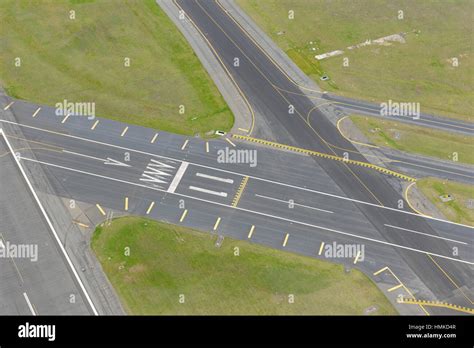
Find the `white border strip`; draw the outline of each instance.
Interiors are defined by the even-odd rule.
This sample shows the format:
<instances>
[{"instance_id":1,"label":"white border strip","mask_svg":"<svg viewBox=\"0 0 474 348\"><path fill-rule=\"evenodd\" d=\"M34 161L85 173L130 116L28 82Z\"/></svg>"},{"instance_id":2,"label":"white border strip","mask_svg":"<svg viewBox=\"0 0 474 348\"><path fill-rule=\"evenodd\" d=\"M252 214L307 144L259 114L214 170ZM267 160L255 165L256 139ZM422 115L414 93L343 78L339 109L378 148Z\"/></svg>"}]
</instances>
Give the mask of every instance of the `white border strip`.
<instances>
[{"instance_id":1,"label":"white border strip","mask_svg":"<svg viewBox=\"0 0 474 348\"><path fill-rule=\"evenodd\" d=\"M46 220L48 225L52 231L55 238L63 254L66 259L68 264L72 271L92 310L94 315L98 315L98 313L74 266L65 249L61 242L59 237L53 225L46 212L37 195L17 157L15 154L13 149L2 128L0 128L0 133L3 137L6 143L8 148L21 172L23 177L24 178L40 209Z\"/></svg>"}]
</instances>

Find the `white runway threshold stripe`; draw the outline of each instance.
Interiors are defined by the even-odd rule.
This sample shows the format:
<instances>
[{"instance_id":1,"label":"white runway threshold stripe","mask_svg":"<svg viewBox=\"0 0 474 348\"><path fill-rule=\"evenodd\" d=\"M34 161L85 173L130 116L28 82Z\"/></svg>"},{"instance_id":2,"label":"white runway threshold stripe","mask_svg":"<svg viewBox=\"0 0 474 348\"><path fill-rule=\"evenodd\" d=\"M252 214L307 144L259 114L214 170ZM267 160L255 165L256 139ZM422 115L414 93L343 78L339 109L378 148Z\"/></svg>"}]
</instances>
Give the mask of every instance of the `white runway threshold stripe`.
<instances>
[{"instance_id":1,"label":"white runway threshold stripe","mask_svg":"<svg viewBox=\"0 0 474 348\"><path fill-rule=\"evenodd\" d=\"M227 193L225 192L219 192L206 189L198 187L193 186L189 186L189 189L192 190L205 193L222 197L227 197Z\"/></svg>"},{"instance_id":2,"label":"white runway threshold stripe","mask_svg":"<svg viewBox=\"0 0 474 348\"><path fill-rule=\"evenodd\" d=\"M196 173L196 176L204 178L221 182L230 183L228 184L233 184L234 182L234 180L233 179L223 178L218 177L205 174L200 173Z\"/></svg>"},{"instance_id":3,"label":"white runway threshold stripe","mask_svg":"<svg viewBox=\"0 0 474 348\"><path fill-rule=\"evenodd\" d=\"M175 175L167 191L167 192L172 193L174 193L182 178L189 164L190 163L186 162L183 161L180 166Z\"/></svg>"},{"instance_id":4,"label":"white runway threshold stripe","mask_svg":"<svg viewBox=\"0 0 474 348\"><path fill-rule=\"evenodd\" d=\"M40 209L40 210L53 234L57 243L67 262L88 303L94 314L94 315L98 315L98 312L80 277L76 270L59 237L51 221L33 187L20 162L20 159L16 156L12 156L22 175L26 182L28 187ZM4 133L2 128L0 128L0 134L4 139L7 145L8 149L12 154L15 153L8 139Z\"/></svg>"},{"instance_id":5,"label":"white runway threshold stripe","mask_svg":"<svg viewBox=\"0 0 474 348\"><path fill-rule=\"evenodd\" d=\"M28 296L25 291L23 294L23 295L28 306L32 314L32 315L36 316L37 314L33 307L33 306L30 301Z\"/></svg>"}]
</instances>

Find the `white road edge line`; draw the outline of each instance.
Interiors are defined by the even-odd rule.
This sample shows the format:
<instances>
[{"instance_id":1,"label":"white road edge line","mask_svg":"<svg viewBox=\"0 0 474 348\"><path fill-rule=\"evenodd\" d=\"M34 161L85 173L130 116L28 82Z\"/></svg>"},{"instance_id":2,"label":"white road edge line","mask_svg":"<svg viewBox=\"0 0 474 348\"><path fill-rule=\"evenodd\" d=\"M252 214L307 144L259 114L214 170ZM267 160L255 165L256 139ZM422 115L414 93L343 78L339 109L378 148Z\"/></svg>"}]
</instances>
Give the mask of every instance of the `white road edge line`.
<instances>
[{"instance_id":1,"label":"white road edge line","mask_svg":"<svg viewBox=\"0 0 474 348\"><path fill-rule=\"evenodd\" d=\"M314 207L304 205L296 203L294 203L295 206L299 206L324 212L329 213L333 213L335 212L331 211ZM287 201L271 197L257 194L254 195L257 197L272 200L284 203L289 204L289 201Z\"/></svg>"},{"instance_id":2,"label":"white road edge line","mask_svg":"<svg viewBox=\"0 0 474 348\"><path fill-rule=\"evenodd\" d=\"M27 292L23 292L23 295L32 314L32 315L36 316L37 314L34 309L31 303L27 294L25 293Z\"/></svg>"},{"instance_id":3,"label":"white road edge line","mask_svg":"<svg viewBox=\"0 0 474 348\"><path fill-rule=\"evenodd\" d=\"M74 275L90 306L94 314L95 315L99 315L77 272L58 235L42 204L39 199L22 166L17 156L13 156L14 159L21 172L23 177L27 183L28 186L33 195L34 198L46 220L48 225L52 231L57 243ZM2 128L0 128L0 133L3 137L11 154L15 153L13 149Z\"/></svg>"},{"instance_id":4,"label":"white road edge line","mask_svg":"<svg viewBox=\"0 0 474 348\"><path fill-rule=\"evenodd\" d=\"M233 207L227 204L211 201L204 199L175 192L171 194L204 202L224 207L236 209L245 212L276 219L318 229L320 229L336 233L374 242L420 253L427 254L454 261L471 265L474 265L474 262L467 261L434 253L389 242L368 237L361 236L325 227L285 218L265 213L254 211L240 207ZM54 167L79 173L113 181L124 183L130 185L144 188L148 190L152 190L165 193L168 191L165 190L119 179L109 177L98 174L83 171L49 163L24 157L20 157L21 159Z\"/></svg>"},{"instance_id":5,"label":"white road edge line","mask_svg":"<svg viewBox=\"0 0 474 348\"><path fill-rule=\"evenodd\" d=\"M387 224L384 224L384 226L405 231L419 234L424 235L431 237L449 241L461 244L467 245L468 243L451 239L439 236L432 235L430 234L417 231L409 229L396 226Z\"/></svg>"},{"instance_id":6,"label":"white road edge line","mask_svg":"<svg viewBox=\"0 0 474 348\"><path fill-rule=\"evenodd\" d=\"M314 193L339 199L361 204L372 206L377 208L389 210L404 214L411 215L423 219L438 221L443 223L455 225L473 229L473 227L471 226L442 219L421 215L416 213L380 205L351 198L328 193L297 186L263 178L231 171L213 167L191 162L189 162L190 164L204 168L241 176L247 176L252 179L267 182L308 192ZM161 155L159 155L139 150L102 142L95 140L49 130L5 120L0 119L0 122L3 122L16 125L22 127L33 129L56 135L67 137L97 144L134 152L154 157L167 159L174 161L183 162L183 160Z\"/></svg>"},{"instance_id":7,"label":"white road edge line","mask_svg":"<svg viewBox=\"0 0 474 348\"><path fill-rule=\"evenodd\" d=\"M206 189L194 186L189 186L189 189L192 190L201 192L205 193L222 197L227 197L227 193L225 192L219 192Z\"/></svg>"},{"instance_id":8,"label":"white road edge line","mask_svg":"<svg viewBox=\"0 0 474 348\"><path fill-rule=\"evenodd\" d=\"M234 182L234 180L230 179L222 178L205 174L200 173L196 173L196 176L212 180L214 180L231 184L235 183Z\"/></svg>"},{"instance_id":9,"label":"white road edge line","mask_svg":"<svg viewBox=\"0 0 474 348\"><path fill-rule=\"evenodd\" d=\"M173 179L167 191L167 192L172 193L174 193L182 178L189 164L188 162L183 161L180 166Z\"/></svg>"}]
</instances>

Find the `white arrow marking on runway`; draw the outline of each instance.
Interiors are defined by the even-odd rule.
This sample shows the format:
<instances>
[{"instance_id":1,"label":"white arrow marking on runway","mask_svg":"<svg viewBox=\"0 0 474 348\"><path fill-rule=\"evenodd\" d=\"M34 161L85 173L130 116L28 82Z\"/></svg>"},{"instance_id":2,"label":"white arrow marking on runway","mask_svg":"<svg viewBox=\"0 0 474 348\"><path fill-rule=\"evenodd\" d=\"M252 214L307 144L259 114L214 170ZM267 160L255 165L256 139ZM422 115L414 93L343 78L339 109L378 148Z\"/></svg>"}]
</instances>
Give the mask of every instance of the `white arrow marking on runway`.
<instances>
[{"instance_id":1,"label":"white arrow marking on runway","mask_svg":"<svg viewBox=\"0 0 474 348\"><path fill-rule=\"evenodd\" d=\"M96 160L103 162L105 165L122 166L126 167L130 167L130 165L124 163L108 157L105 159L100 158L83 154L70 151L66 150L62 150L62 152L71 154L79 156Z\"/></svg>"}]
</instances>

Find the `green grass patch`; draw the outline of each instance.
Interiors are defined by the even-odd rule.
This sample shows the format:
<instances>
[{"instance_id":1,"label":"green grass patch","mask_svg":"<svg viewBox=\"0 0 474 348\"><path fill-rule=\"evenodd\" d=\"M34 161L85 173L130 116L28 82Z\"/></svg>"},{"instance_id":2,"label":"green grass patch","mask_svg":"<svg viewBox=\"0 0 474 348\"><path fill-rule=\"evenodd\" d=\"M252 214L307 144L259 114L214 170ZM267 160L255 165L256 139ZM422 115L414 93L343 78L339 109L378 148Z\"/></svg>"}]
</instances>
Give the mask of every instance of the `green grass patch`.
<instances>
[{"instance_id":1,"label":"green grass patch","mask_svg":"<svg viewBox=\"0 0 474 348\"><path fill-rule=\"evenodd\" d=\"M233 124L233 115L192 49L172 22L153 0L119 1L110 0L92 1L45 1L5 0L0 3L0 23L2 35L0 49L0 83L12 97L53 106L65 99L74 102L95 102L97 116L182 134L200 134L213 130L230 130ZM15 67L15 57L21 58L21 67ZM179 105L185 105L185 114L179 114ZM125 58L130 58L130 67L125 66ZM70 19L70 11L75 11L75 19Z\"/></svg>"},{"instance_id":2,"label":"green grass patch","mask_svg":"<svg viewBox=\"0 0 474 348\"><path fill-rule=\"evenodd\" d=\"M424 127L415 126L387 120L364 116L352 115L350 118L353 122L371 142L379 146L387 146L401 151L408 152L434 157L445 160L451 160L455 159L454 153L457 153L458 161L462 163L474 164L474 137L436 130Z\"/></svg>"},{"instance_id":3,"label":"green grass patch","mask_svg":"<svg viewBox=\"0 0 474 348\"><path fill-rule=\"evenodd\" d=\"M421 103L421 112L441 114L458 118L472 120L474 105L472 78L474 74L474 62L472 30L472 15L474 4L471 0L426 1L396 0L387 1L371 0L350 1L346 0L236 0L239 4L272 39L306 72L313 70L307 64L314 66L318 73L309 75L324 89L346 96L380 102L389 100ZM345 48L365 41L399 33L406 33L406 43L393 43L389 46L373 45L351 50ZM318 62L313 56L341 49L345 54ZM319 77L323 72L329 75L331 81L321 82ZM298 51L307 59L299 59L292 54L293 49ZM454 68L450 58L458 58L459 66ZM343 67L343 57L349 58L349 67ZM289 10L294 10L294 19L289 19ZM399 10L403 11L403 20L398 19Z\"/></svg>"},{"instance_id":4,"label":"green grass patch","mask_svg":"<svg viewBox=\"0 0 474 348\"><path fill-rule=\"evenodd\" d=\"M92 247L127 311L132 314L224 314L364 314L364 310L373 305L379 309L374 314L396 314L394 308L371 280L358 270L344 271L343 266L277 250L246 242L226 238L220 248L215 247L216 236L177 226L137 217L128 217L114 220L110 226L101 226L96 229L92 241ZM294 295L294 304L288 301L290 293ZM179 302L180 294L184 294L184 303ZM234 255L235 247L239 248L239 256ZM124 254L127 246L130 251L129 257Z\"/></svg>"},{"instance_id":5,"label":"green grass patch","mask_svg":"<svg viewBox=\"0 0 474 348\"><path fill-rule=\"evenodd\" d=\"M466 224L474 227L474 186L451 181L449 181L433 178L424 178L417 181L417 186L427 198L429 198L442 213L450 220L454 222ZM443 203L440 198L440 196L450 194L454 199L451 201Z\"/></svg>"}]
</instances>

